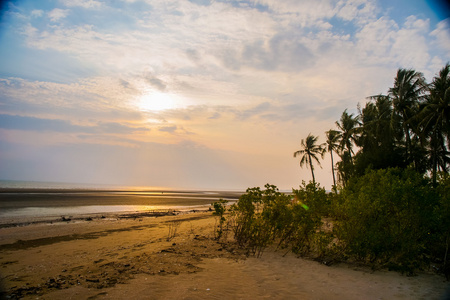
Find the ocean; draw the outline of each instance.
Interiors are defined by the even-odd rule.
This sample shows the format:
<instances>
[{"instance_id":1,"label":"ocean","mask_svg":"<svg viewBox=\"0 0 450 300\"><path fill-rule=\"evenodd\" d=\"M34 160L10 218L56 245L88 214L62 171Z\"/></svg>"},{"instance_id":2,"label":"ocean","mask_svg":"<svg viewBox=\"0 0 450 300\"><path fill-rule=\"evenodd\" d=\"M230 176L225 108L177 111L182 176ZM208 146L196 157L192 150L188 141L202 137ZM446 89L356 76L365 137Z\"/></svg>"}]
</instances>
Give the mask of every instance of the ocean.
<instances>
[{"instance_id":1,"label":"ocean","mask_svg":"<svg viewBox=\"0 0 450 300\"><path fill-rule=\"evenodd\" d=\"M79 183L57 182L33 181L27 181L5 180L0 180L0 189L8 188L11 189L77 189L100 190L170 190L170 188L164 187L152 187L130 186L119 185L109 184L101 184Z\"/></svg>"},{"instance_id":2,"label":"ocean","mask_svg":"<svg viewBox=\"0 0 450 300\"><path fill-rule=\"evenodd\" d=\"M0 180L0 224L12 224L45 219L71 219L77 217L88 217L92 215L136 213L173 210L175 211L208 210L212 203L222 198L232 203L236 202L242 193L233 191L200 191L180 190L157 187L146 187L84 184L70 183Z\"/></svg>"}]
</instances>

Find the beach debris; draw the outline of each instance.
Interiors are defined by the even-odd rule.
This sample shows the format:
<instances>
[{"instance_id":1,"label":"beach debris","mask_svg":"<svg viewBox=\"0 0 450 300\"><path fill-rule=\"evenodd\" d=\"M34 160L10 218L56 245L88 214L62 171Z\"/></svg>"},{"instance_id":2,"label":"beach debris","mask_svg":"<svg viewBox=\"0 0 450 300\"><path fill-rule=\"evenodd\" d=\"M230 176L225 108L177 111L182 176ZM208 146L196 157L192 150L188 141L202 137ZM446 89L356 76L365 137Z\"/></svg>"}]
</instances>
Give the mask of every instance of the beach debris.
<instances>
[{"instance_id":1,"label":"beach debris","mask_svg":"<svg viewBox=\"0 0 450 300\"><path fill-rule=\"evenodd\" d=\"M94 220L90 217L86 218L86 221L90 221Z\"/></svg>"},{"instance_id":2,"label":"beach debris","mask_svg":"<svg viewBox=\"0 0 450 300\"><path fill-rule=\"evenodd\" d=\"M199 235L195 235L194 240L207 240L209 239L205 236Z\"/></svg>"},{"instance_id":3,"label":"beach debris","mask_svg":"<svg viewBox=\"0 0 450 300\"><path fill-rule=\"evenodd\" d=\"M174 220L176 221L169 222L168 225L169 232L168 233L167 241L169 241L173 239L176 236L178 228L179 228L182 222L180 221Z\"/></svg>"},{"instance_id":4,"label":"beach debris","mask_svg":"<svg viewBox=\"0 0 450 300\"><path fill-rule=\"evenodd\" d=\"M61 216L61 220L64 221L68 222L72 220L71 219L70 217L66 218L65 216Z\"/></svg>"}]
</instances>

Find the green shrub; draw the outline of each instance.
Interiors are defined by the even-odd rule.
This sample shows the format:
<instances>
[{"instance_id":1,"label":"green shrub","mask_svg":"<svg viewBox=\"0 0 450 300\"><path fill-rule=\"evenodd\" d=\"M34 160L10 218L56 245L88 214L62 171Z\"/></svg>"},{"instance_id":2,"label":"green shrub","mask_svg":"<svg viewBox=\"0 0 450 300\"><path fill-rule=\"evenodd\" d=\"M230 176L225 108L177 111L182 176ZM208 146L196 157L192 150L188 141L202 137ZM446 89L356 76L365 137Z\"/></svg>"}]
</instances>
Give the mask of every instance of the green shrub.
<instances>
[{"instance_id":1,"label":"green shrub","mask_svg":"<svg viewBox=\"0 0 450 300\"><path fill-rule=\"evenodd\" d=\"M340 219L336 220L335 232L337 236L345 245L345 249L348 255L362 261L370 263L374 267L387 267L391 269L412 274L416 269L421 267L427 260L428 254L427 245L430 240L430 232L434 226L435 208L438 199L427 179L412 170L389 169L385 170L370 171L362 177L351 179L347 186L342 192L342 201L339 205L339 213Z\"/></svg>"},{"instance_id":2,"label":"green shrub","mask_svg":"<svg viewBox=\"0 0 450 300\"><path fill-rule=\"evenodd\" d=\"M437 192L439 196L439 205L435 208L436 222L434 233L431 237L434 238L430 245L435 245L432 249L432 254L439 266L439 271L445 274L448 280L450 279L450 203L450 176L447 174L440 174L437 187Z\"/></svg>"},{"instance_id":3,"label":"green shrub","mask_svg":"<svg viewBox=\"0 0 450 300\"><path fill-rule=\"evenodd\" d=\"M330 211L330 197L326 192L324 187L320 187L318 183L311 182L307 184L302 180L302 184L298 190L294 189L292 191L295 196L296 200L302 204L306 205L305 209L310 210L316 216L327 216Z\"/></svg>"},{"instance_id":4,"label":"green shrub","mask_svg":"<svg viewBox=\"0 0 450 300\"><path fill-rule=\"evenodd\" d=\"M328 193L317 184L303 182L299 189L293 189L292 195L281 194L275 186L267 184L264 191L258 187L248 189L232 207L230 222L236 240L240 246L248 249L249 253L260 256L266 247L274 243L280 248L288 249L299 255L313 257L327 264L336 260L349 259L369 264L374 268L386 268L410 274L432 263L448 276L450 275L450 176L442 174L435 189L429 179L411 169L393 169L369 170L362 177L353 177L338 193ZM333 226L328 227L324 225L324 219Z\"/></svg>"},{"instance_id":5,"label":"green shrub","mask_svg":"<svg viewBox=\"0 0 450 300\"><path fill-rule=\"evenodd\" d=\"M226 204L229 202L226 200L220 199L219 201L212 203L212 205L214 209L213 215L217 216L219 220L219 227L215 233L217 233L217 239L219 239L222 237L223 231L223 225L226 220L224 216L224 215L226 211Z\"/></svg>"},{"instance_id":6,"label":"green shrub","mask_svg":"<svg viewBox=\"0 0 450 300\"><path fill-rule=\"evenodd\" d=\"M232 208L233 228L236 240L241 247L245 247L253 254L258 256L262 254L265 248L276 241L278 247L287 248L300 255L308 254L314 249L320 249L315 244L320 241L323 245L324 240L314 237L322 224L321 220L324 213L328 211L329 201L325 190L312 183L307 185L303 183L299 190L293 190L293 196L280 193L277 186L266 184L263 192L259 187L249 189Z\"/></svg>"}]
</instances>

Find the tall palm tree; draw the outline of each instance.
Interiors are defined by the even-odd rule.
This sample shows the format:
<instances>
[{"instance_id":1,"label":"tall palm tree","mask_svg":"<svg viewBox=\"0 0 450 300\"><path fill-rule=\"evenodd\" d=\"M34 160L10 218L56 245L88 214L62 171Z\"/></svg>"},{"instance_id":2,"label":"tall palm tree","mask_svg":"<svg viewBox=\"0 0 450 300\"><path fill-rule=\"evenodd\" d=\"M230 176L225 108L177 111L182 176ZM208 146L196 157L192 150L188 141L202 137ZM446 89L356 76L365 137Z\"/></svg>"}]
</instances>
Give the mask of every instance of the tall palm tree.
<instances>
[{"instance_id":1,"label":"tall palm tree","mask_svg":"<svg viewBox=\"0 0 450 300\"><path fill-rule=\"evenodd\" d=\"M423 130L424 136L429 137L429 155L432 166L433 183L436 184L436 177L438 166L445 172L447 172L447 165L450 161L449 152L446 143L446 139L449 143L450 133L450 64L447 63L445 67L440 70L439 75L435 77L429 87L430 91L422 111L418 116L421 120L420 125Z\"/></svg>"},{"instance_id":2,"label":"tall palm tree","mask_svg":"<svg viewBox=\"0 0 450 300\"><path fill-rule=\"evenodd\" d=\"M339 139L340 135L338 131L334 130L331 129L326 132L326 136L327 138L326 142L327 150L330 154L331 158L331 162L333 179L333 185L335 189L336 187L336 181L335 176L334 167L333 150L337 153L339 145Z\"/></svg>"},{"instance_id":3,"label":"tall palm tree","mask_svg":"<svg viewBox=\"0 0 450 300\"><path fill-rule=\"evenodd\" d=\"M294 157L302 155L300 162L300 167L306 166L309 164L312 174L313 184L315 184L315 180L313 164L313 159L320 165L319 159L317 155L319 155L323 158L326 150L325 148L325 144L317 144L318 137L314 136L309 133L306 139L302 139L301 142L302 149L294 152Z\"/></svg>"},{"instance_id":4,"label":"tall palm tree","mask_svg":"<svg viewBox=\"0 0 450 300\"><path fill-rule=\"evenodd\" d=\"M359 143L363 150L368 147L378 147L386 143L394 143L394 132L391 120L392 112L392 102L389 96L381 95L367 97L372 101L366 103L365 107L362 109L360 117L362 127L361 138Z\"/></svg>"},{"instance_id":5,"label":"tall palm tree","mask_svg":"<svg viewBox=\"0 0 450 300\"><path fill-rule=\"evenodd\" d=\"M409 162L414 162L417 168L417 162L413 154L413 147L412 134L419 134L411 121L413 116L418 113L420 104L424 98L424 94L427 88L423 74L411 69L398 69L396 78L395 78L393 87L389 89L389 95L393 102L394 116L397 115L401 121L401 127L403 131L403 135L406 140L406 157Z\"/></svg>"},{"instance_id":6,"label":"tall palm tree","mask_svg":"<svg viewBox=\"0 0 450 300\"><path fill-rule=\"evenodd\" d=\"M359 132L358 145L360 149L358 161L356 164L356 172L360 174L366 170L369 166L374 169L393 167L406 167L405 158L403 154L404 148L398 147L397 139L402 139L402 130L398 128L397 123L392 120L392 102L389 96L383 95L376 95L368 97L371 101L367 102L360 112L360 117L361 127Z\"/></svg>"},{"instance_id":7,"label":"tall palm tree","mask_svg":"<svg viewBox=\"0 0 450 300\"><path fill-rule=\"evenodd\" d=\"M350 160L352 160L352 154L354 154L353 149L353 144L357 139L356 134L358 129L359 121L358 116L354 117L353 114L348 114L346 109L342 114L340 120L335 123L339 130L339 146L341 154L348 150L350 156Z\"/></svg>"}]
</instances>

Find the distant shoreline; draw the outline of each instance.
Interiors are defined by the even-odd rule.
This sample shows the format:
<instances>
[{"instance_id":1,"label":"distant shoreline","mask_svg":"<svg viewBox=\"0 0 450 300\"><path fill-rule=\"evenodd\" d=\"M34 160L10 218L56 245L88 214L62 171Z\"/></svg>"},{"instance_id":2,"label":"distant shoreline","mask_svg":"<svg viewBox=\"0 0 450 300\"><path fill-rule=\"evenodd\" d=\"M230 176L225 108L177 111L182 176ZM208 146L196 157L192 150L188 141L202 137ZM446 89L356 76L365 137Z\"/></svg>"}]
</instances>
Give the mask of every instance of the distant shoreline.
<instances>
[{"instance_id":1,"label":"distant shoreline","mask_svg":"<svg viewBox=\"0 0 450 300\"><path fill-rule=\"evenodd\" d=\"M204 204L216 199L237 200L242 194L242 192L202 191L157 191L103 190L75 189L66 189L62 190L54 189L32 189L26 188L22 189L12 188L0 188L0 208L37 207L100 205L195 205Z\"/></svg>"},{"instance_id":2,"label":"distant shoreline","mask_svg":"<svg viewBox=\"0 0 450 300\"><path fill-rule=\"evenodd\" d=\"M65 222L69 220L89 220L95 218L123 218L127 216L132 218L143 217L151 217L170 214L174 212L178 214L193 211L207 211L212 203L221 199L227 200L231 203L236 202L242 193L238 192L203 191L177 191L119 190L62 189L38 188L0 188L0 227L22 226L39 223Z\"/></svg>"}]
</instances>

